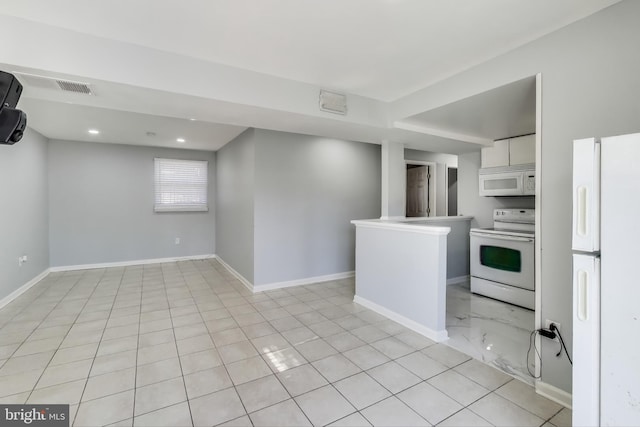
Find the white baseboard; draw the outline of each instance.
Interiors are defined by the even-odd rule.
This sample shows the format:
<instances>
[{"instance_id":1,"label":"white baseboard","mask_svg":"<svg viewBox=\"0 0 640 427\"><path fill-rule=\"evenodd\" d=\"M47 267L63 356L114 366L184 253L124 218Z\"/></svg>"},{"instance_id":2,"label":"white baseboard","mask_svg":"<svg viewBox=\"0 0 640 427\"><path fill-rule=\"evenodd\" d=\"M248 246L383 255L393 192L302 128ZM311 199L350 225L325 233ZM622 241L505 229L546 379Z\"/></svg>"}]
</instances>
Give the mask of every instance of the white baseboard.
<instances>
[{"instance_id":1,"label":"white baseboard","mask_svg":"<svg viewBox=\"0 0 640 427\"><path fill-rule=\"evenodd\" d=\"M216 258L216 255L210 254L203 255L198 255L179 257L175 257L151 259L147 259L126 261L103 263L63 266L51 267L50 272L60 272L77 270L96 269L100 268L121 267L149 264L163 263L190 260L198 260Z\"/></svg>"},{"instance_id":2,"label":"white baseboard","mask_svg":"<svg viewBox=\"0 0 640 427\"><path fill-rule=\"evenodd\" d=\"M316 283L342 279L352 277L355 275L355 271L352 271L321 276L318 276L282 282L277 282L259 285L255 285L238 272L218 256L216 256L217 260L237 279L249 290L254 293L290 287L306 285Z\"/></svg>"},{"instance_id":3,"label":"white baseboard","mask_svg":"<svg viewBox=\"0 0 640 427\"><path fill-rule=\"evenodd\" d=\"M327 275L311 277L289 281L269 283L270 284L254 285L253 288L253 292L260 292L264 291L290 287L306 285L310 284L343 279L352 277L355 275L355 271L345 272Z\"/></svg>"},{"instance_id":4,"label":"white baseboard","mask_svg":"<svg viewBox=\"0 0 640 427\"><path fill-rule=\"evenodd\" d=\"M466 282L470 280L470 275L463 275L465 276L460 276L447 279L446 284L447 286Z\"/></svg>"},{"instance_id":5,"label":"white baseboard","mask_svg":"<svg viewBox=\"0 0 640 427\"><path fill-rule=\"evenodd\" d=\"M31 288L33 286L43 279L50 273L50 269L47 269L5 297L0 300L0 309L7 305L14 300Z\"/></svg>"},{"instance_id":6,"label":"white baseboard","mask_svg":"<svg viewBox=\"0 0 640 427\"><path fill-rule=\"evenodd\" d=\"M535 384L535 389L537 393L569 409L572 409L572 395L567 392L549 384L539 380L537 380Z\"/></svg>"},{"instance_id":7,"label":"white baseboard","mask_svg":"<svg viewBox=\"0 0 640 427\"><path fill-rule=\"evenodd\" d=\"M253 293L254 292L254 288L253 284L238 272L234 269L221 258L217 255L216 258L222 265L225 269L226 269L244 285L247 289Z\"/></svg>"},{"instance_id":8,"label":"white baseboard","mask_svg":"<svg viewBox=\"0 0 640 427\"><path fill-rule=\"evenodd\" d=\"M436 331L395 312L379 305L357 295L354 298L354 302L363 306L396 322L436 342L441 342L448 339L448 334L446 330Z\"/></svg>"}]
</instances>

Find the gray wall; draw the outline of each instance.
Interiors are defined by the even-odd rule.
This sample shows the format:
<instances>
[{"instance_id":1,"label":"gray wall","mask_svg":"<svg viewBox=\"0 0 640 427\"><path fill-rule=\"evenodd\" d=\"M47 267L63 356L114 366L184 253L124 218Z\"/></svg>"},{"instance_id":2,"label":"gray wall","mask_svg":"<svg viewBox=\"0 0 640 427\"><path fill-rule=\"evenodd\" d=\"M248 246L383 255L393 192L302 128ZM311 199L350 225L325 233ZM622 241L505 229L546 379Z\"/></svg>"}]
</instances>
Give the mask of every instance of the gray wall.
<instances>
[{"instance_id":1,"label":"gray wall","mask_svg":"<svg viewBox=\"0 0 640 427\"><path fill-rule=\"evenodd\" d=\"M0 300L41 273L49 267L49 248L47 194L47 157L48 143L46 138L28 127L22 140L13 146L0 145L0 239ZM18 256L28 255L28 262L18 267Z\"/></svg>"},{"instance_id":2,"label":"gray wall","mask_svg":"<svg viewBox=\"0 0 640 427\"><path fill-rule=\"evenodd\" d=\"M480 152L462 154L458 156L458 214L463 215L469 215L474 217L471 223L472 227L493 227L493 210L501 208L535 208L535 198L531 196L527 197L483 197L479 196L479 180L480 158Z\"/></svg>"},{"instance_id":3,"label":"gray wall","mask_svg":"<svg viewBox=\"0 0 640 427\"><path fill-rule=\"evenodd\" d=\"M542 72L542 137L541 211L542 278L542 319L552 319L561 323L563 336L571 352L572 333L571 238L571 203L572 140L580 138L631 133L640 131L640 77L640 56L637 51L640 44L640 1L624 1L522 47L488 61L394 103L395 115L405 117ZM556 358L557 344L543 341L542 381L567 391L571 391L571 367L565 357ZM466 209L459 208L461 213L470 214Z\"/></svg>"},{"instance_id":4,"label":"gray wall","mask_svg":"<svg viewBox=\"0 0 640 427\"><path fill-rule=\"evenodd\" d=\"M381 201L381 146L310 136L256 129L255 256L255 285L287 281L351 271L355 270L355 229L349 222L354 219L380 218Z\"/></svg>"},{"instance_id":5,"label":"gray wall","mask_svg":"<svg viewBox=\"0 0 640 427\"><path fill-rule=\"evenodd\" d=\"M405 149L405 160L416 160L436 163L436 171L435 175L436 181L436 216L446 216L446 195L447 191L446 180L446 174L447 166L452 167L456 167L458 163L458 160L456 155L423 151L410 149Z\"/></svg>"},{"instance_id":6,"label":"gray wall","mask_svg":"<svg viewBox=\"0 0 640 427\"><path fill-rule=\"evenodd\" d=\"M471 219L463 219L458 216L454 218L429 218L419 221L407 221L408 224L442 227L450 227L451 230L447 236L446 279L454 279L467 278L470 274L470 240L469 236Z\"/></svg>"},{"instance_id":7,"label":"gray wall","mask_svg":"<svg viewBox=\"0 0 640 427\"><path fill-rule=\"evenodd\" d=\"M123 145L60 141L51 141L49 149L49 216L51 267L211 254L215 253L214 211L215 191L215 153L208 152ZM154 213L154 157L200 160L209 160L209 212L171 213ZM175 237L181 238L181 245L174 244Z\"/></svg>"},{"instance_id":8,"label":"gray wall","mask_svg":"<svg viewBox=\"0 0 640 427\"><path fill-rule=\"evenodd\" d=\"M372 303L414 322L410 327L436 341L443 341L447 335L446 328L446 254L447 236L438 233L432 234L417 231L411 232L386 228L369 227L367 223L359 223L357 227L357 243L356 302L360 301L366 306Z\"/></svg>"},{"instance_id":9,"label":"gray wall","mask_svg":"<svg viewBox=\"0 0 640 427\"><path fill-rule=\"evenodd\" d=\"M216 227L216 245L217 255L245 278L253 284L254 278L254 222L255 130L249 129L227 144L217 152Z\"/></svg>"}]
</instances>

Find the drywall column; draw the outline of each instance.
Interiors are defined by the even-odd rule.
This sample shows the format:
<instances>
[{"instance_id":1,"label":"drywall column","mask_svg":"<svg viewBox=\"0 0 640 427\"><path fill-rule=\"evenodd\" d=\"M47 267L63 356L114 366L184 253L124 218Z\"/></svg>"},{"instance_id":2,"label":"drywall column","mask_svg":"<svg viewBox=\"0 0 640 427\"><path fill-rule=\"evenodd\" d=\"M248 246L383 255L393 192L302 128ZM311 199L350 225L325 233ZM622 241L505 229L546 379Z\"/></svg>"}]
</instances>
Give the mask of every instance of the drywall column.
<instances>
[{"instance_id":1,"label":"drywall column","mask_svg":"<svg viewBox=\"0 0 640 427\"><path fill-rule=\"evenodd\" d=\"M441 227L415 224L364 220L351 222L356 225L356 285L354 302L364 306L397 322L437 342L447 340L446 319L447 234L451 231L450 227Z\"/></svg>"},{"instance_id":2,"label":"drywall column","mask_svg":"<svg viewBox=\"0 0 640 427\"><path fill-rule=\"evenodd\" d=\"M404 148L403 144L384 140L382 143L381 157L382 175L382 182L381 219L388 219L398 217L405 218L405 209L404 202L405 198L406 172L404 158Z\"/></svg>"}]
</instances>

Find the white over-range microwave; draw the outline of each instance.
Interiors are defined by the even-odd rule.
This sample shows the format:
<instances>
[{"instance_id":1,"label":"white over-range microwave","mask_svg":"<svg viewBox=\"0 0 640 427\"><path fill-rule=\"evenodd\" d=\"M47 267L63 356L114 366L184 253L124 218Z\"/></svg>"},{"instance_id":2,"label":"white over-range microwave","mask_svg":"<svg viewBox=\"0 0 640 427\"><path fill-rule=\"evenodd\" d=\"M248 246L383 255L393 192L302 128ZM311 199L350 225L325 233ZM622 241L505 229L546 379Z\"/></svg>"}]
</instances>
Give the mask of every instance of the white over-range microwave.
<instances>
[{"instance_id":1,"label":"white over-range microwave","mask_svg":"<svg viewBox=\"0 0 640 427\"><path fill-rule=\"evenodd\" d=\"M479 196L524 196L535 195L535 169L525 169L519 170L511 168L488 168L479 170Z\"/></svg>"}]
</instances>

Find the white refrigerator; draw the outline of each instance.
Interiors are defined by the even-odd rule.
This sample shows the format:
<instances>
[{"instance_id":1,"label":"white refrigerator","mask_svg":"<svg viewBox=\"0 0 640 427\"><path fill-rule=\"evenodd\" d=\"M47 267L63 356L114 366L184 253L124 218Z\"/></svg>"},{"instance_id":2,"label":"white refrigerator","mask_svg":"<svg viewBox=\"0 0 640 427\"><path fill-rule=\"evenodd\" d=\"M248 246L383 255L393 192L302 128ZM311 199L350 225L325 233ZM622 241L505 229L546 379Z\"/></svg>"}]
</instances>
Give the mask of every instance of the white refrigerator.
<instances>
[{"instance_id":1,"label":"white refrigerator","mask_svg":"<svg viewBox=\"0 0 640 427\"><path fill-rule=\"evenodd\" d=\"M640 277L640 151L640 133L599 139L591 138L574 141L573 168L573 366L573 426L640 426Z\"/></svg>"}]
</instances>

